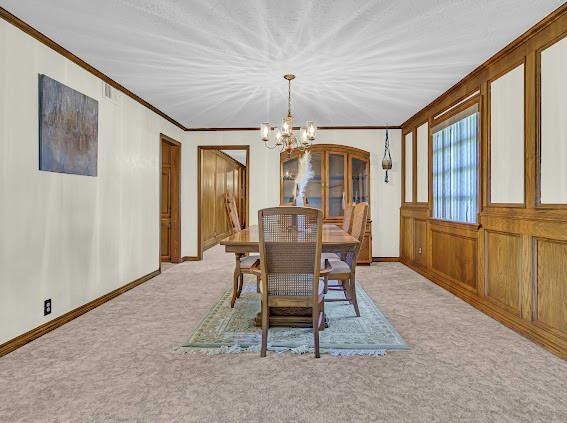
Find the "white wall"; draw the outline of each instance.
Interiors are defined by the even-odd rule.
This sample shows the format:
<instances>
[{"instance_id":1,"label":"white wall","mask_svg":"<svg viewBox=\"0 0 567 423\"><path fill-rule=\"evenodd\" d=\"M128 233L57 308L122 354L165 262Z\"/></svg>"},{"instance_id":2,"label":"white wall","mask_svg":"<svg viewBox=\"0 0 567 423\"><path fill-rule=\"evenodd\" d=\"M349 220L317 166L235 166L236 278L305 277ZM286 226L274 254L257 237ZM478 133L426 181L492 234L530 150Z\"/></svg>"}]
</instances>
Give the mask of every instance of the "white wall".
<instances>
[{"instance_id":1,"label":"white wall","mask_svg":"<svg viewBox=\"0 0 567 423\"><path fill-rule=\"evenodd\" d=\"M269 207L279 204L279 152L264 147L259 137L259 131L213 131L209 132L189 132L185 134L182 155L184 172L182 202L182 256L196 256L198 251L197 230L197 145L250 145L250 216L252 225L257 222L257 211L262 208ZM319 130L316 143L345 145L359 148L370 152L371 166L371 206L373 234L373 255L382 257L399 256L399 217L401 182L401 130L390 130L390 136L393 164L393 168L390 172L390 183L384 183L384 171L380 168L384 148L385 130Z\"/></svg>"},{"instance_id":2,"label":"white wall","mask_svg":"<svg viewBox=\"0 0 567 423\"><path fill-rule=\"evenodd\" d=\"M429 156L428 148L429 144L429 127L427 122L417 128L417 189L417 202L426 203L429 201L428 188L429 166L428 162Z\"/></svg>"},{"instance_id":3,"label":"white wall","mask_svg":"<svg viewBox=\"0 0 567 423\"><path fill-rule=\"evenodd\" d=\"M567 68L567 37L562 40L542 51L541 56L541 202L545 204L567 204Z\"/></svg>"},{"instance_id":4,"label":"white wall","mask_svg":"<svg viewBox=\"0 0 567 423\"><path fill-rule=\"evenodd\" d=\"M159 268L159 137L160 131L180 141L185 133L123 94L113 103L102 99L102 82L91 74L4 21L0 20L0 313L0 344ZM99 101L98 176L92 177L38 171L38 73L45 74ZM53 313L43 317L43 300L52 298Z\"/></svg>"},{"instance_id":5,"label":"white wall","mask_svg":"<svg viewBox=\"0 0 567 423\"><path fill-rule=\"evenodd\" d=\"M490 143L491 148L490 155L491 180L490 195L491 203L524 203L524 65L522 64L491 83L490 90L491 132Z\"/></svg>"},{"instance_id":6,"label":"white wall","mask_svg":"<svg viewBox=\"0 0 567 423\"><path fill-rule=\"evenodd\" d=\"M413 132L409 132L405 137L404 141L405 143L405 202L413 202Z\"/></svg>"}]
</instances>

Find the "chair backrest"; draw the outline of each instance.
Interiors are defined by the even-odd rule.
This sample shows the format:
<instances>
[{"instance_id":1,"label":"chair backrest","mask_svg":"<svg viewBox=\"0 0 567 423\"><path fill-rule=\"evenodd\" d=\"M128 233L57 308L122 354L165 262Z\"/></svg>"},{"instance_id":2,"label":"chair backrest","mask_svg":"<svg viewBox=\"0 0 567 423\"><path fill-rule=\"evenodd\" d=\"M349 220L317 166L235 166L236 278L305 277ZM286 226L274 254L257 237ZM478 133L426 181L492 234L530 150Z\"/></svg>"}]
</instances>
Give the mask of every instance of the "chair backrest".
<instances>
[{"instance_id":1,"label":"chair backrest","mask_svg":"<svg viewBox=\"0 0 567 423\"><path fill-rule=\"evenodd\" d=\"M367 220L368 216L368 210L369 204L364 202L365 203L358 203L354 208L352 220L352 226L351 235L359 241L359 247L363 239L366 227Z\"/></svg>"},{"instance_id":2,"label":"chair backrest","mask_svg":"<svg viewBox=\"0 0 567 423\"><path fill-rule=\"evenodd\" d=\"M263 209L258 212L260 261L262 273L262 295L291 297L300 296L311 296L315 298L318 293L321 249L322 245L322 213L319 209L301 207L286 206Z\"/></svg>"},{"instance_id":3,"label":"chair backrest","mask_svg":"<svg viewBox=\"0 0 567 423\"><path fill-rule=\"evenodd\" d=\"M350 253L346 253L341 256L341 259L347 263L351 268L355 267L364 236L368 217L368 211L369 207L368 203L359 203L355 205L352 215L352 226L351 235L359 241L359 242L354 251Z\"/></svg>"},{"instance_id":4,"label":"chair backrest","mask_svg":"<svg viewBox=\"0 0 567 423\"><path fill-rule=\"evenodd\" d=\"M231 226L232 226L233 231L238 232L242 229L239 219L238 212L234 195L230 192L225 192L225 204Z\"/></svg>"},{"instance_id":5,"label":"chair backrest","mask_svg":"<svg viewBox=\"0 0 567 423\"><path fill-rule=\"evenodd\" d=\"M350 234L352 230L353 216L353 211L355 207L355 203L351 203L346 206L346 207L344 211L344 215L342 229L348 233Z\"/></svg>"}]
</instances>

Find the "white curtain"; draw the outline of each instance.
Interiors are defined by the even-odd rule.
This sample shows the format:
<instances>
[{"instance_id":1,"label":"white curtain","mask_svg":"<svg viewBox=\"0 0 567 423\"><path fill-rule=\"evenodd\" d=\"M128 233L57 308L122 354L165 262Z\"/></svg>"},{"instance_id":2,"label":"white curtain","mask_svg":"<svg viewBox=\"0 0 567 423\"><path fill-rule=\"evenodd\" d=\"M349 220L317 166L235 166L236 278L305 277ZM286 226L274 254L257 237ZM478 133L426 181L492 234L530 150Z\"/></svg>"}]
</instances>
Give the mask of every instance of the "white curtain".
<instances>
[{"instance_id":1,"label":"white curtain","mask_svg":"<svg viewBox=\"0 0 567 423\"><path fill-rule=\"evenodd\" d=\"M476 223L478 198L477 188L478 170L478 112L473 113L438 131L433 134L433 217L445 220L470 223Z\"/></svg>"}]
</instances>

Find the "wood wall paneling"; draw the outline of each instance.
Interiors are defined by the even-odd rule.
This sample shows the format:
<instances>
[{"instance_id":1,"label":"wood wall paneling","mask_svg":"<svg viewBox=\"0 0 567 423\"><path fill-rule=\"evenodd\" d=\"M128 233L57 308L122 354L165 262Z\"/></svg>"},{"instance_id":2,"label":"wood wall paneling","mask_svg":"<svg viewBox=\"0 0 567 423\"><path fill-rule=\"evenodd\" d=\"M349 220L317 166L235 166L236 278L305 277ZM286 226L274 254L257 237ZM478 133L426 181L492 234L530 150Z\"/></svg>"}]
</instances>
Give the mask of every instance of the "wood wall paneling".
<instances>
[{"instance_id":1,"label":"wood wall paneling","mask_svg":"<svg viewBox=\"0 0 567 423\"><path fill-rule=\"evenodd\" d=\"M201 244L203 249L210 248L229 235L232 229L227 214L225 204L225 192L231 192L234 196L239 207L239 218L242 223L246 221L246 213L242 206L247 200L242 197L246 194L242 187L242 183L245 178L246 168L242 165L218 149L201 149L200 202L201 211L200 218Z\"/></svg>"},{"instance_id":2,"label":"wood wall paneling","mask_svg":"<svg viewBox=\"0 0 567 423\"><path fill-rule=\"evenodd\" d=\"M422 267L427 267L427 221L423 219L414 219L414 223L413 230L414 237L413 254L415 264Z\"/></svg>"},{"instance_id":3,"label":"wood wall paneling","mask_svg":"<svg viewBox=\"0 0 567 423\"><path fill-rule=\"evenodd\" d=\"M413 229L412 224L413 220L409 217L401 217L401 231L402 235L401 252L401 259L406 262L413 260L412 250L412 246L413 236L412 237Z\"/></svg>"},{"instance_id":4,"label":"wood wall paneling","mask_svg":"<svg viewBox=\"0 0 567 423\"><path fill-rule=\"evenodd\" d=\"M491 300L506 308L511 312L519 316L521 315L520 295L521 273L521 239L519 235L489 231L485 231L485 284L484 295Z\"/></svg>"},{"instance_id":5,"label":"wood wall paneling","mask_svg":"<svg viewBox=\"0 0 567 423\"><path fill-rule=\"evenodd\" d=\"M402 147L402 196L400 241L402 262L491 316L547 348L561 357L567 358L567 191L567 66L567 3L516 40L402 125L403 142ZM478 102L480 115L479 225L472 225L436 220L431 217L432 195L431 128L467 105ZM413 141L419 142L418 128L425 122L429 122L429 205L420 203L414 194L417 187L411 185L420 164ZM425 237L426 261L416 254Z\"/></svg>"},{"instance_id":6,"label":"wood wall paneling","mask_svg":"<svg viewBox=\"0 0 567 423\"><path fill-rule=\"evenodd\" d=\"M536 278L535 313L534 320L545 328L562 337L567 339L567 242L562 242L545 239L537 239L536 267L537 267Z\"/></svg>"},{"instance_id":7,"label":"wood wall paneling","mask_svg":"<svg viewBox=\"0 0 567 423\"><path fill-rule=\"evenodd\" d=\"M477 267L477 245L476 238L447 230L441 230L437 228L432 230L431 234L432 242L432 269L455 282L463 285L469 288L475 289L477 281L476 279Z\"/></svg>"}]
</instances>

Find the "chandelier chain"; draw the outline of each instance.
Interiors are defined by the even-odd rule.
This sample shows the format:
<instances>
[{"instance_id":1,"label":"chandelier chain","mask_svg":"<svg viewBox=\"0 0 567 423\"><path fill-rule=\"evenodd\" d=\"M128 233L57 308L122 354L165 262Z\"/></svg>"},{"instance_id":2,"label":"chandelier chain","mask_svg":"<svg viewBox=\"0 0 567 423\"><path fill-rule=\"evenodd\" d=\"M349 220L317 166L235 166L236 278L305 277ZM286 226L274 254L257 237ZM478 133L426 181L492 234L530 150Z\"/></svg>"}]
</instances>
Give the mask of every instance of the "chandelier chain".
<instances>
[{"instance_id":1,"label":"chandelier chain","mask_svg":"<svg viewBox=\"0 0 567 423\"><path fill-rule=\"evenodd\" d=\"M291 114L291 80L288 80L288 117L289 117L293 116Z\"/></svg>"}]
</instances>

